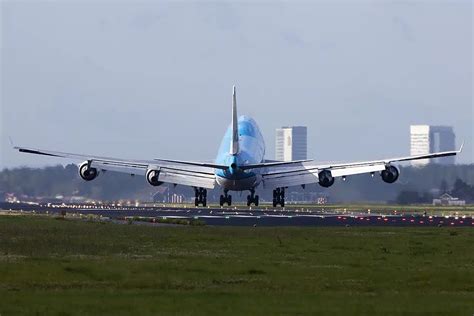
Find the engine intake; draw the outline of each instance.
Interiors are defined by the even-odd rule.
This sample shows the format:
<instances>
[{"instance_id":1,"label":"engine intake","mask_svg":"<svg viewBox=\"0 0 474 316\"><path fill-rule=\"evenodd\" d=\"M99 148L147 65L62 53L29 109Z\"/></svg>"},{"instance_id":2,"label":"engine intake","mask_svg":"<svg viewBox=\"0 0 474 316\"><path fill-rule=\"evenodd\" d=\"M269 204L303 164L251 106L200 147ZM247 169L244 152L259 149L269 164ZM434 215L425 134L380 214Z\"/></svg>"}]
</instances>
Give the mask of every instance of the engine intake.
<instances>
[{"instance_id":1,"label":"engine intake","mask_svg":"<svg viewBox=\"0 0 474 316\"><path fill-rule=\"evenodd\" d=\"M90 167L90 165L88 161L86 161L79 166L79 173L81 178L86 181L91 181L95 179L98 175L99 173L97 169L95 168Z\"/></svg>"},{"instance_id":2,"label":"engine intake","mask_svg":"<svg viewBox=\"0 0 474 316\"><path fill-rule=\"evenodd\" d=\"M389 165L385 167L387 168L381 172L381 176L384 182L389 183L393 183L398 180L399 175L399 171L396 167Z\"/></svg>"},{"instance_id":3,"label":"engine intake","mask_svg":"<svg viewBox=\"0 0 474 316\"><path fill-rule=\"evenodd\" d=\"M331 171L327 170L323 170L318 173L319 183L320 186L327 188L333 185L335 181L334 177L332 176Z\"/></svg>"},{"instance_id":4,"label":"engine intake","mask_svg":"<svg viewBox=\"0 0 474 316\"><path fill-rule=\"evenodd\" d=\"M158 181L160 172L159 170L148 170L146 176L146 178L149 184L153 186L159 186L163 184L163 182Z\"/></svg>"}]
</instances>

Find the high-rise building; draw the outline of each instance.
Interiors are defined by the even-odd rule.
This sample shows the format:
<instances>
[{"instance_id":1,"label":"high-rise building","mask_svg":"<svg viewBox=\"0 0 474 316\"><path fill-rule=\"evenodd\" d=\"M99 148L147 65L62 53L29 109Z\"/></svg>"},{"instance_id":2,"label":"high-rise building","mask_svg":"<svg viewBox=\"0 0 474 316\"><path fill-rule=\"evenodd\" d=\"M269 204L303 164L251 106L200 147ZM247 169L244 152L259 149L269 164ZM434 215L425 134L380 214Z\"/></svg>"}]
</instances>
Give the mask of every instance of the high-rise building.
<instances>
[{"instance_id":1,"label":"high-rise building","mask_svg":"<svg viewBox=\"0 0 474 316\"><path fill-rule=\"evenodd\" d=\"M426 154L436 152L448 151L455 150L455 134L452 127L448 126L413 125L410 128L410 136L411 140L410 147L410 154L415 155ZM449 157L439 158L431 160L432 163L449 164L455 164L455 156ZM429 164L430 160L424 159L426 160L416 160L412 161L412 165L417 166L423 166Z\"/></svg>"},{"instance_id":2,"label":"high-rise building","mask_svg":"<svg viewBox=\"0 0 474 316\"><path fill-rule=\"evenodd\" d=\"M307 127L303 126L292 126L290 127L284 127L276 129L276 143L275 150L276 148L275 158L276 160L283 161L304 160L307 159Z\"/></svg>"}]
</instances>

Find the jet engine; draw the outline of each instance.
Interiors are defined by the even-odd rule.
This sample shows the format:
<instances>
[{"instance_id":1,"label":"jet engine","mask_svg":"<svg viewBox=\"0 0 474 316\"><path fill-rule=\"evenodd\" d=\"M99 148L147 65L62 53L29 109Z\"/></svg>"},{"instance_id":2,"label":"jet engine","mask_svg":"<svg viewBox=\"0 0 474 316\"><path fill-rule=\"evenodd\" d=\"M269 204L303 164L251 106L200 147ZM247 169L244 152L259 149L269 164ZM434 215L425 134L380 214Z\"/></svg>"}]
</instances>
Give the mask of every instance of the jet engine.
<instances>
[{"instance_id":1,"label":"jet engine","mask_svg":"<svg viewBox=\"0 0 474 316\"><path fill-rule=\"evenodd\" d=\"M95 179L98 175L99 173L97 169L95 168L90 167L90 165L88 161L84 161L79 167L79 173L81 178L86 181L91 181Z\"/></svg>"},{"instance_id":2,"label":"jet engine","mask_svg":"<svg viewBox=\"0 0 474 316\"><path fill-rule=\"evenodd\" d=\"M153 186L159 186L164 183L159 181L158 182L160 171L158 170L148 170L146 174L146 178L149 184Z\"/></svg>"},{"instance_id":3,"label":"jet engine","mask_svg":"<svg viewBox=\"0 0 474 316\"><path fill-rule=\"evenodd\" d=\"M385 167L387 168L381 172L381 176L384 182L389 183L393 183L398 180L399 175L399 171L396 167L389 165Z\"/></svg>"},{"instance_id":4,"label":"jet engine","mask_svg":"<svg viewBox=\"0 0 474 316\"><path fill-rule=\"evenodd\" d=\"M330 170L323 170L318 173L319 183L319 185L323 187L328 188L334 184L335 180L333 176L332 175Z\"/></svg>"}]
</instances>

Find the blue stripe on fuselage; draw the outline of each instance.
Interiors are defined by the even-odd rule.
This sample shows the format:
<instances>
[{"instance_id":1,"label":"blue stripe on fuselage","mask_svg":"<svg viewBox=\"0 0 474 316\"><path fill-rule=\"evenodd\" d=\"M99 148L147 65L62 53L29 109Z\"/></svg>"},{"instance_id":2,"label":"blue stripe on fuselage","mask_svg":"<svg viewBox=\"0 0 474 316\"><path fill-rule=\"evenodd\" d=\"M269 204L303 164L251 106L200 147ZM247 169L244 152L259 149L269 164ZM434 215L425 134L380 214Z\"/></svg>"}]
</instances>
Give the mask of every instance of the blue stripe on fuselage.
<instances>
[{"instance_id":1,"label":"blue stripe on fuselage","mask_svg":"<svg viewBox=\"0 0 474 316\"><path fill-rule=\"evenodd\" d=\"M249 164L255 164L263 162L265 150L265 146L263 137L256 123L252 118L245 116L239 116L238 123L239 144L240 152L236 155L230 155L232 130L232 126L229 126L223 138L215 161L216 164L229 166L229 170L216 170L216 176L228 179L237 180L255 176L255 172L249 171L242 171L237 167ZM230 167L234 162L237 166L236 170Z\"/></svg>"}]
</instances>

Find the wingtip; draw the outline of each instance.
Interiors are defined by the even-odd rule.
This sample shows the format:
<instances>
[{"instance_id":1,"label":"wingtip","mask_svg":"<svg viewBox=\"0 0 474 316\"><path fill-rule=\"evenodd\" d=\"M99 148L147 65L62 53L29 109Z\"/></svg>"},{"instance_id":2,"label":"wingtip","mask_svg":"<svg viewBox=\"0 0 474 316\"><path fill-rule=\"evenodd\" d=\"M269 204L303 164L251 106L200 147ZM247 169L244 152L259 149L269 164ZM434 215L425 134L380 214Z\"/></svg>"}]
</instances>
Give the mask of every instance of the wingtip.
<instances>
[{"instance_id":1,"label":"wingtip","mask_svg":"<svg viewBox=\"0 0 474 316\"><path fill-rule=\"evenodd\" d=\"M464 140L461 145L459 151L458 149L458 153L461 153L463 151L464 145Z\"/></svg>"},{"instance_id":2,"label":"wingtip","mask_svg":"<svg viewBox=\"0 0 474 316\"><path fill-rule=\"evenodd\" d=\"M12 148L16 149L16 148L12 139L9 135L8 137L9 141Z\"/></svg>"}]
</instances>

